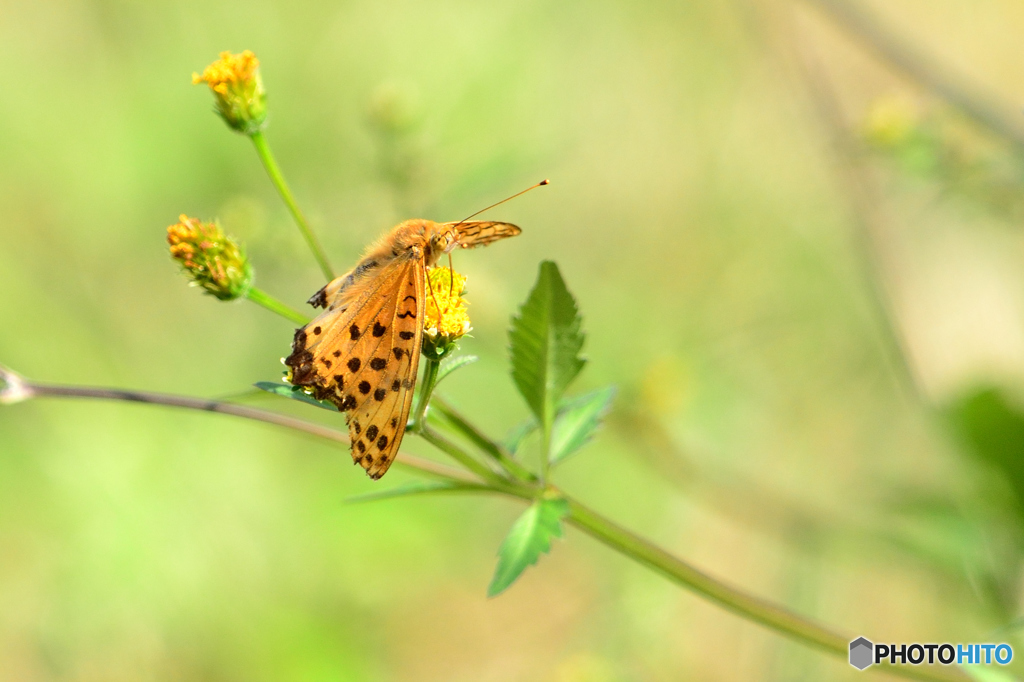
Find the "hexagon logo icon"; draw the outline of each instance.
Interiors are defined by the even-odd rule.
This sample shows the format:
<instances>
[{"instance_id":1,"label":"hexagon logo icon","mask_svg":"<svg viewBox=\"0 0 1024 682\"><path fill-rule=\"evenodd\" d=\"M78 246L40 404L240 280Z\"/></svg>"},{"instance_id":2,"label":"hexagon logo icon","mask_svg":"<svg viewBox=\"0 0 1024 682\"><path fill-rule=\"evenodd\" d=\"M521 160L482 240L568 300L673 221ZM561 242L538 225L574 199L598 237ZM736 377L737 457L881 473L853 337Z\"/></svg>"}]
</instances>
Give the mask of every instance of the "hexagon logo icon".
<instances>
[{"instance_id":1,"label":"hexagon logo icon","mask_svg":"<svg viewBox=\"0 0 1024 682\"><path fill-rule=\"evenodd\" d=\"M863 670L873 664L873 643L863 637L859 637L849 643L849 663L859 670Z\"/></svg>"}]
</instances>

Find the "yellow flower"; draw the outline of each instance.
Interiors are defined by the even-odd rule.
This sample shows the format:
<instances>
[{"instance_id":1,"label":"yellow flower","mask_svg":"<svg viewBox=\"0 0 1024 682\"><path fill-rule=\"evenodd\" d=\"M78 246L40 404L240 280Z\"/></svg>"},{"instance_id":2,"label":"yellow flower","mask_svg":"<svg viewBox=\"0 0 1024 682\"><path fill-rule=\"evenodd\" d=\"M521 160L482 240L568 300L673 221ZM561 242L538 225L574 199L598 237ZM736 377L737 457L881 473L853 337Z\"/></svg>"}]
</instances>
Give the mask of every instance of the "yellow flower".
<instances>
[{"instance_id":1,"label":"yellow flower","mask_svg":"<svg viewBox=\"0 0 1024 682\"><path fill-rule=\"evenodd\" d=\"M462 297L466 281L466 277L446 267L432 268L427 274L427 286L424 319L423 352L432 358L439 359L455 349L455 342L472 329L465 301Z\"/></svg>"},{"instance_id":2,"label":"yellow flower","mask_svg":"<svg viewBox=\"0 0 1024 682\"><path fill-rule=\"evenodd\" d=\"M203 223L199 219L181 215L177 224L168 227L167 236L171 256L179 262L194 285L202 288L208 293L222 300L232 300L244 295L249 291L253 277L252 269L243 251L233 239L226 235L217 223Z\"/></svg>"},{"instance_id":3,"label":"yellow flower","mask_svg":"<svg viewBox=\"0 0 1024 682\"><path fill-rule=\"evenodd\" d=\"M259 61L251 51L246 50L239 54L222 52L219 59L206 67L202 74L194 73L192 77L193 84L206 83L214 95L217 105L217 111L229 126L237 131L250 135L264 128L267 115L265 94L259 70Z\"/></svg>"}]
</instances>

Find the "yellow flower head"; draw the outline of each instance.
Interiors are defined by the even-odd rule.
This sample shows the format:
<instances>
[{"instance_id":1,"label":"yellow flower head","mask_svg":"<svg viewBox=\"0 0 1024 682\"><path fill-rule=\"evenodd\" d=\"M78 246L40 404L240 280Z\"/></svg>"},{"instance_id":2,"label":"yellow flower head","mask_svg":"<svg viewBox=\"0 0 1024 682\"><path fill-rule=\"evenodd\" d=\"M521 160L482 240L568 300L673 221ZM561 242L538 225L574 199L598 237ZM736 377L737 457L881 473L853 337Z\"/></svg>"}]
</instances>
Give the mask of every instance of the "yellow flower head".
<instances>
[{"instance_id":1,"label":"yellow flower head","mask_svg":"<svg viewBox=\"0 0 1024 682\"><path fill-rule=\"evenodd\" d=\"M194 73L192 77L193 84L206 83L214 95L217 105L217 111L229 126L239 132L250 135L264 128L267 115L265 94L259 70L259 61L251 51L246 50L239 54L222 52L219 59L206 67L202 74Z\"/></svg>"},{"instance_id":2,"label":"yellow flower head","mask_svg":"<svg viewBox=\"0 0 1024 682\"><path fill-rule=\"evenodd\" d=\"M233 239L226 235L217 223L203 223L199 219L181 215L177 224L168 227L167 236L171 256L180 263L193 285L201 287L208 293L222 300L232 300L246 294L251 286L253 275L251 267L243 251Z\"/></svg>"},{"instance_id":3,"label":"yellow flower head","mask_svg":"<svg viewBox=\"0 0 1024 682\"><path fill-rule=\"evenodd\" d=\"M455 342L472 329L467 309L467 302L462 296L467 278L445 266L428 270L424 320L423 351L430 357L439 359L455 348Z\"/></svg>"}]
</instances>

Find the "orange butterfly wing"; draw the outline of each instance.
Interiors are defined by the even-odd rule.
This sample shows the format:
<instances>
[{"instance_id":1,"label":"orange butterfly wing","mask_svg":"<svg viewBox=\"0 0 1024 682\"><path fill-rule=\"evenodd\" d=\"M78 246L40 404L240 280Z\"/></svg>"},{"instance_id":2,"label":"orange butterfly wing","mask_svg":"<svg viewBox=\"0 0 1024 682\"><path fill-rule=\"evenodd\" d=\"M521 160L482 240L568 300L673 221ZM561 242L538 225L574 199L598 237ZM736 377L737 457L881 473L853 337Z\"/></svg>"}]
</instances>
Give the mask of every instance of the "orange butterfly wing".
<instances>
[{"instance_id":1,"label":"orange butterfly wing","mask_svg":"<svg viewBox=\"0 0 1024 682\"><path fill-rule=\"evenodd\" d=\"M296 332L292 353L284 362L291 368L292 385L309 387L317 399L328 400L347 413L353 457L374 480L383 475L393 461L403 438L413 395L420 352L424 303L424 266L422 258L409 258L393 261L370 281L346 308L330 309Z\"/></svg>"},{"instance_id":2,"label":"orange butterfly wing","mask_svg":"<svg viewBox=\"0 0 1024 682\"><path fill-rule=\"evenodd\" d=\"M493 221L471 221L458 223L454 222L443 224L447 227L454 227L458 234L457 240L461 248L472 248L489 244L502 239L519 235L522 231L518 226L508 223Z\"/></svg>"}]
</instances>

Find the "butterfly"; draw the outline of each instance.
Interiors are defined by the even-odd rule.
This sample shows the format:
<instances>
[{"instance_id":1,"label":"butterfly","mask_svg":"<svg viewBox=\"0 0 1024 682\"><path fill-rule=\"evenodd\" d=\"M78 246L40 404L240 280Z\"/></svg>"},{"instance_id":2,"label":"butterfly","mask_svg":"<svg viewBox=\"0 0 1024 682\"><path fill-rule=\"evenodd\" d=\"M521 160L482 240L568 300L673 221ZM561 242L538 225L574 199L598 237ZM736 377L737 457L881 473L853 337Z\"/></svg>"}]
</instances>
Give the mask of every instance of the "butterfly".
<instances>
[{"instance_id":1,"label":"butterfly","mask_svg":"<svg viewBox=\"0 0 1024 682\"><path fill-rule=\"evenodd\" d=\"M421 350L425 303L426 273L443 254L449 254L456 248L474 248L520 234L520 227L504 222L484 221L438 223L420 218L402 222L369 247L353 269L329 283L310 298L308 304L326 310L295 334L291 354L283 361L290 368L289 383L309 390L315 398L333 403L341 412L346 412L353 460L362 466L373 480L382 477L394 460L404 435L412 402Z\"/></svg>"}]
</instances>

